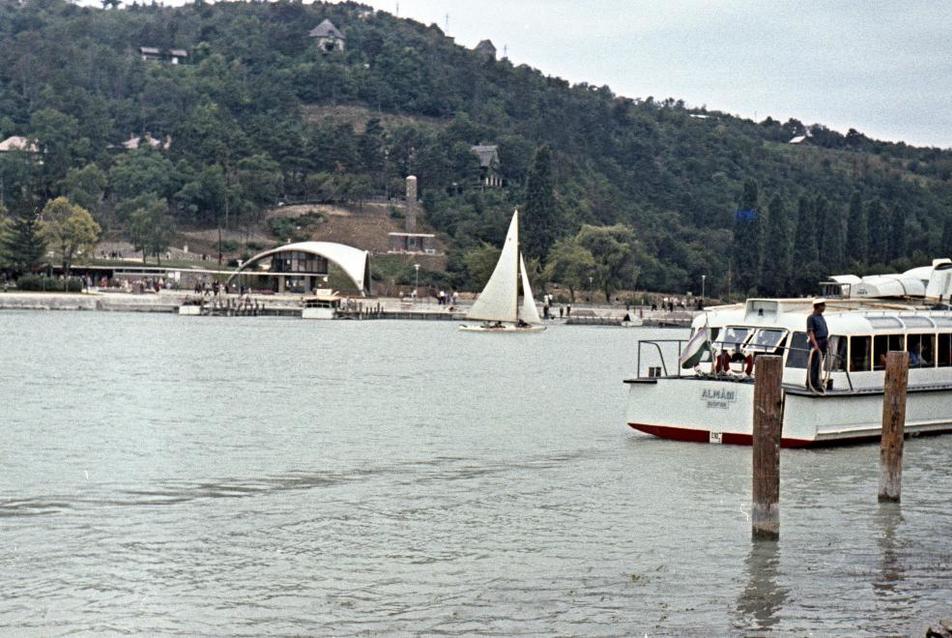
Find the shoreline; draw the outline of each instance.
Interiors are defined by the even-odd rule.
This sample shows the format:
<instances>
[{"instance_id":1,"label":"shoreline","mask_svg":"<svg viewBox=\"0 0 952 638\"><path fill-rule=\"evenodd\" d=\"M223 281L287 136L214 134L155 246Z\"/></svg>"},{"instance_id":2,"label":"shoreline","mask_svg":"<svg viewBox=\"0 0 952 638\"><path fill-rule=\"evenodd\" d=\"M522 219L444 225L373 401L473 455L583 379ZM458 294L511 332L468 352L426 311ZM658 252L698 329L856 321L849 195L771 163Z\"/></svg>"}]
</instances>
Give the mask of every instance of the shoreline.
<instances>
[{"instance_id":1,"label":"shoreline","mask_svg":"<svg viewBox=\"0 0 952 638\"><path fill-rule=\"evenodd\" d=\"M163 290L157 293L87 292L80 293L11 291L0 293L0 310L51 311L141 312L175 314L185 301L197 297L192 291ZM380 306L381 316L366 318L379 319L421 319L464 320L469 304L464 302L453 312L431 300L409 303L398 298L381 297L377 298L352 298L358 307L371 308ZM626 311L624 307L593 304L577 304L572 307L580 313L572 315L574 325L614 325L614 320L620 322ZM643 310L644 326L689 326L697 311L680 311L670 312ZM251 298L267 309L285 314L301 306L302 295L252 295ZM217 300L238 299L238 295L222 295ZM638 309L631 309L631 315L637 315ZM554 321L566 323L565 317ZM211 302L217 298L209 296L207 301ZM345 316L340 319L358 318L353 316Z\"/></svg>"}]
</instances>

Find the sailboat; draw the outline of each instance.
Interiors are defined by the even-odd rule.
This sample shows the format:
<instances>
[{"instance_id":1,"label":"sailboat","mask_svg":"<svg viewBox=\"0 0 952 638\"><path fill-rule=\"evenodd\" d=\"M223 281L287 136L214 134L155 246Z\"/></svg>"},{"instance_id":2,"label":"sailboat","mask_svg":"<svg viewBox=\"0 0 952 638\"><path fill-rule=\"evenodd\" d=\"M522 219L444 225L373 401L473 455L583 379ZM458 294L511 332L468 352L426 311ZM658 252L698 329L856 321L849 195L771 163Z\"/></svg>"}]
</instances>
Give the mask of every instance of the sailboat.
<instances>
[{"instance_id":1,"label":"sailboat","mask_svg":"<svg viewBox=\"0 0 952 638\"><path fill-rule=\"evenodd\" d=\"M518 211L514 211L499 259L490 278L479 296L467 314L467 320L482 321L475 325L463 324L459 330L477 332L503 332L507 333L540 332L545 330L537 310L526 271L524 258L519 248L518 229ZM521 282L522 294L521 304L519 300L519 288Z\"/></svg>"}]
</instances>

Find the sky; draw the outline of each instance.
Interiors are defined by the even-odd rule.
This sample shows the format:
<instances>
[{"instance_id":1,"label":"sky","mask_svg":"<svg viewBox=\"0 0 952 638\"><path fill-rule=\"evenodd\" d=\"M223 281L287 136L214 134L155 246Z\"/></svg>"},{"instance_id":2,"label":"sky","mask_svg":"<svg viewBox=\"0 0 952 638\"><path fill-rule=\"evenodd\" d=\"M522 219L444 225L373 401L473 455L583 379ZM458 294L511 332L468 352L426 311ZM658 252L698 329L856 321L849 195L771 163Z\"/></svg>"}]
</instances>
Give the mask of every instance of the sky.
<instances>
[{"instance_id":1,"label":"sky","mask_svg":"<svg viewBox=\"0 0 952 638\"><path fill-rule=\"evenodd\" d=\"M362 0L365 4L428 24L436 23L460 44L470 47L487 37L517 65L523 63L573 82L608 85L615 93L633 98L682 99L690 106L701 106L760 120L769 116L785 122L791 116L808 124L819 123L844 133L851 127L874 138L925 146L952 147L952 2L886 1L688 0L404 0Z\"/></svg>"}]
</instances>

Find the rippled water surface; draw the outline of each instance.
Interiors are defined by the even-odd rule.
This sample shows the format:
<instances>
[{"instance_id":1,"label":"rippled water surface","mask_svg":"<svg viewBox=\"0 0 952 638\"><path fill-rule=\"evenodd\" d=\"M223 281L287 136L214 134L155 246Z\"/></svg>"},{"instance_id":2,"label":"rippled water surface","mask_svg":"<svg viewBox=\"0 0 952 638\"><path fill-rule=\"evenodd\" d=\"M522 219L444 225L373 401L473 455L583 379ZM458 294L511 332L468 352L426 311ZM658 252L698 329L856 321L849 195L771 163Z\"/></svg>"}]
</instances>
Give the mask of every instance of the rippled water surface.
<instances>
[{"instance_id":1,"label":"rippled water surface","mask_svg":"<svg viewBox=\"0 0 952 638\"><path fill-rule=\"evenodd\" d=\"M927 625L952 613L952 436L908 440L901 508L877 505L878 446L782 452L782 540L775 545L750 543L750 448L666 442L631 431L624 425L625 376L633 367L638 330L554 327L542 335L468 335L443 322L316 322L256 318L183 318L161 315L0 312L0 531L0 628L5 635L119 634L240 636L417 634L564 635L923 635Z\"/></svg>"}]
</instances>

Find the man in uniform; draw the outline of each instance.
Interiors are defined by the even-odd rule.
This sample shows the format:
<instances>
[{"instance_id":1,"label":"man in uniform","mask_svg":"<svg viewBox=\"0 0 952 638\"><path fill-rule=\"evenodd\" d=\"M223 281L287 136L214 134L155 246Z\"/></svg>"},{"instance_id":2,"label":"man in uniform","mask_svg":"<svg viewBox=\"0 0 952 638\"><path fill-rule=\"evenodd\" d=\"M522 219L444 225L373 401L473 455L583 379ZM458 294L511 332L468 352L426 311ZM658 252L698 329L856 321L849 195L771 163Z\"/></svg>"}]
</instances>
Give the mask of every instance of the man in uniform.
<instances>
[{"instance_id":1,"label":"man in uniform","mask_svg":"<svg viewBox=\"0 0 952 638\"><path fill-rule=\"evenodd\" d=\"M817 391L822 391L820 377L821 363L825 356L828 348L829 334L828 328L823 314L826 300L822 298L814 298L813 303L813 313L807 317L807 335L812 350L810 359L808 383L808 388Z\"/></svg>"}]
</instances>

